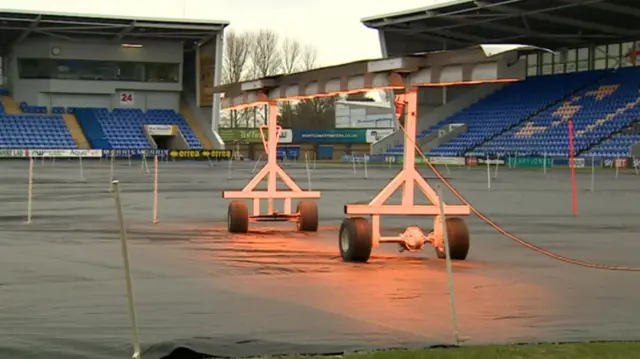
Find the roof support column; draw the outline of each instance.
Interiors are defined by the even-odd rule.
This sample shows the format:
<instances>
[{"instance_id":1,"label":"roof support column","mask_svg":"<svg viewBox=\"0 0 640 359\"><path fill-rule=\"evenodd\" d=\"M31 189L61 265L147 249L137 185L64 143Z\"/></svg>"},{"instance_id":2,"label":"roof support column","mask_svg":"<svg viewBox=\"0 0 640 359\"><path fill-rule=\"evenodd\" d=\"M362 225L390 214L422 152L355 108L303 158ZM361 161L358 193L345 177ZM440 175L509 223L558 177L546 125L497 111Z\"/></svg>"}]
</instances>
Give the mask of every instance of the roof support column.
<instances>
[{"instance_id":1,"label":"roof support column","mask_svg":"<svg viewBox=\"0 0 640 359\"><path fill-rule=\"evenodd\" d=\"M378 30L378 34L381 52L382 58L388 58L387 43L385 34L384 30ZM384 91L386 98L390 103L391 111L392 114L395 114L396 108L394 98L395 100L395 94L393 90ZM394 131L398 130L398 122L394 120L392 123L392 127Z\"/></svg>"},{"instance_id":2,"label":"roof support column","mask_svg":"<svg viewBox=\"0 0 640 359\"><path fill-rule=\"evenodd\" d=\"M216 33L215 48L214 69L213 84L213 88L220 86L221 82L222 70L223 62L224 30L222 29ZM221 94L218 92L214 92L212 99L212 109L211 130L217 138L218 142L223 143L222 139L219 137L218 132L219 124L221 116Z\"/></svg>"}]
</instances>

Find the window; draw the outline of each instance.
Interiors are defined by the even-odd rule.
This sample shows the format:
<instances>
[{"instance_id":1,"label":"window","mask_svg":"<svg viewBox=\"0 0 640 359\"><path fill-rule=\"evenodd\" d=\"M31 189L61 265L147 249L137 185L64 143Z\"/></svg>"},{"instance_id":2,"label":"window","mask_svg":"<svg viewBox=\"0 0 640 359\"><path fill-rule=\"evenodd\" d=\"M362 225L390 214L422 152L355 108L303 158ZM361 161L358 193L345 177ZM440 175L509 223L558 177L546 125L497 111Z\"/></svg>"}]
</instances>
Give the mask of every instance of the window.
<instances>
[{"instance_id":1,"label":"window","mask_svg":"<svg viewBox=\"0 0 640 359\"><path fill-rule=\"evenodd\" d=\"M179 64L153 63L130 62L56 59L18 59L18 65L19 77L23 79L48 79L102 81L155 82L164 82L175 83L179 82Z\"/></svg>"},{"instance_id":2,"label":"window","mask_svg":"<svg viewBox=\"0 0 640 359\"><path fill-rule=\"evenodd\" d=\"M594 58L597 59L602 59L607 57L607 46L605 45L601 46L599 46L595 47L594 52Z\"/></svg>"},{"instance_id":3,"label":"window","mask_svg":"<svg viewBox=\"0 0 640 359\"><path fill-rule=\"evenodd\" d=\"M566 56L564 60L562 54L554 54L553 57L553 72L556 74L560 74L565 72L565 68Z\"/></svg>"},{"instance_id":4,"label":"window","mask_svg":"<svg viewBox=\"0 0 640 359\"><path fill-rule=\"evenodd\" d=\"M52 60L46 59L20 59L18 62L18 67L19 77L25 79L50 79L51 77L53 64Z\"/></svg>"},{"instance_id":5,"label":"window","mask_svg":"<svg viewBox=\"0 0 640 359\"><path fill-rule=\"evenodd\" d=\"M531 54L527 56L527 66L529 67L533 66L537 66L537 62L538 56L537 54Z\"/></svg>"},{"instance_id":6,"label":"window","mask_svg":"<svg viewBox=\"0 0 640 359\"><path fill-rule=\"evenodd\" d=\"M115 69L116 73L115 74L116 78L120 81L141 82L144 80L144 64L140 63L130 62L118 62Z\"/></svg>"},{"instance_id":7,"label":"window","mask_svg":"<svg viewBox=\"0 0 640 359\"><path fill-rule=\"evenodd\" d=\"M582 71L588 71L589 69L589 61L587 60L579 60L577 63L577 71L581 72Z\"/></svg>"},{"instance_id":8,"label":"window","mask_svg":"<svg viewBox=\"0 0 640 359\"><path fill-rule=\"evenodd\" d=\"M528 77L532 76L536 76L538 74L537 71L537 67L535 66L529 66L527 69L527 75Z\"/></svg>"},{"instance_id":9,"label":"window","mask_svg":"<svg viewBox=\"0 0 640 359\"><path fill-rule=\"evenodd\" d=\"M607 46L607 53L609 57L618 57L620 56L620 52L621 46L620 44L611 44Z\"/></svg>"},{"instance_id":10,"label":"window","mask_svg":"<svg viewBox=\"0 0 640 359\"><path fill-rule=\"evenodd\" d=\"M145 66L145 82L159 82L163 83L172 82L179 82L179 68L178 64L154 63L146 63Z\"/></svg>"},{"instance_id":11,"label":"window","mask_svg":"<svg viewBox=\"0 0 640 359\"><path fill-rule=\"evenodd\" d=\"M607 68L617 68L621 66L621 45L618 43L614 44L609 44L607 47Z\"/></svg>"},{"instance_id":12,"label":"window","mask_svg":"<svg viewBox=\"0 0 640 359\"><path fill-rule=\"evenodd\" d=\"M567 50L565 58L566 62L565 72L569 73L570 72L575 72L577 69L576 63L577 61L577 50L575 49L569 49L571 50Z\"/></svg>"},{"instance_id":13,"label":"window","mask_svg":"<svg viewBox=\"0 0 640 359\"><path fill-rule=\"evenodd\" d=\"M626 42L628 43L623 43L621 47L621 62L620 66L623 67L629 67L634 66L633 61L633 57L629 56L633 51L636 51L633 49L640 49L640 47L634 47L634 42Z\"/></svg>"},{"instance_id":14,"label":"window","mask_svg":"<svg viewBox=\"0 0 640 359\"><path fill-rule=\"evenodd\" d=\"M589 59L589 49L587 48L580 48L577 53L578 55L577 60L580 61L588 61Z\"/></svg>"},{"instance_id":15,"label":"window","mask_svg":"<svg viewBox=\"0 0 640 359\"><path fill-rule=\"evenodd\" d=\"M594 69L597 70L605 69L607 65L607 59L605 58L599 58L601 59L596 59L594 63Z\"/></svg>"},{"instance_id":16,"label":"window","mask_svg":"<svg viewBox=\"0 0 640 359\"><path fill-rule=\"evenodd\" d=\"M552 54L548 53L543 53L542 56L542 73L543 75L552 74L553 72L553 59Z\"/></svg>"},{"instance_id":17,"label":"window","mask_svg":"<svg viewBox=\"0 0 640 359\"><path fill-rule=\"evenodd\" d=\"M53 64L53 68L51 70L51 79L77 80L106 81L110 81L115 79L115 75L113 63L106 61L69 60L51 60Z\"/></svg>"}]
</instances>

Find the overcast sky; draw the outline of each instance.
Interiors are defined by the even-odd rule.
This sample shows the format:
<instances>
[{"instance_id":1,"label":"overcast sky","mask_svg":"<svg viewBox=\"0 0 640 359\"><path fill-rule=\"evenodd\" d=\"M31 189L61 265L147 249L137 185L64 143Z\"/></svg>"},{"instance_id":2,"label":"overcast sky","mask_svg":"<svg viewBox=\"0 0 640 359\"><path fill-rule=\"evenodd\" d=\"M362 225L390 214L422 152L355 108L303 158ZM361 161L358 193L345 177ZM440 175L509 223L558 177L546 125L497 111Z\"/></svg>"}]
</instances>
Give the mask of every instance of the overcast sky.
<instances>
[{"instance_id":1,"label":"overcast sky","mask_svg":"<svg viewBox=\"0 0 640 359\"><path fill-rule=\"evenodd\" d=\"M209 0L110 0L106 1L68 0L47 1L41 0L7 1L1 6L7 9L110 15L174 18L227 20L231 22L231 26L238 30L250 30L260 28L272 28L282 35L313 43L318 48L320 64L324 66L371 58L380 57L380 49L376 31L365 28L359 21L364 17L428 6L433 4L450 2L452 0L403 0L399 1L377 0Z\"/></svg>"}]
</instances>

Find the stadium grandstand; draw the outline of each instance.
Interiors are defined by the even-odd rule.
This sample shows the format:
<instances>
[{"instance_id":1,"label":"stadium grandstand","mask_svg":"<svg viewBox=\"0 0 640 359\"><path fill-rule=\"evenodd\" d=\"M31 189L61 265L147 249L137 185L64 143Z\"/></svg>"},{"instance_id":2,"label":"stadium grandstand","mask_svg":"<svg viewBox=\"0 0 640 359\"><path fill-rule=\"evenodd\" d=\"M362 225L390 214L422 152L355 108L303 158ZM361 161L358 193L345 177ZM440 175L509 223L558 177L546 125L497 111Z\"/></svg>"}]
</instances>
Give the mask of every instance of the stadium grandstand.
<instances>
[{"instance_id":1,"label":"stadium grandstand","mask_svg":"<svg viewBox=\"0 0 640 359\"><path fill-rule=\"evenodd\" d=\"M222 148L223 144L215 131L221 98L212 94L212 88L219 83L221 72L221 37L228 22L221 21L152 19L0 10L1 95L0 112L0 148L20 150L49 150L63 157L68 150L114 149L118 150L133 149L205 149Z\"/></svg>"},{"instance_id":2,"label":"stadium grandstand","mask_svg":"<svg viewBox=\"0 0 640 359\"><path fill-rule=\"evenodd\" d=\"M472 1L460 0L443 5L366 18L361 21L365 26L378 30L382 52L385 57L463 49L474 45L515 43L530 45L554 51L540 50L521 52L516 62L522 65L524 80L513 84L449 86L420 89L419 129L418 140L422 148L434 156L568 156L568 121L572 119L575 129L577 155L617 158L630 156L631 147L640 141L636 125L640 117L640 71L637 67L637 56L640 52L640 24L636 21L640 13L640 2L617 0L500 0ZM401 133L396 133L374 145L373 153L397 156L402 153ZM444 139L436 137L449 129L456 125L457 130Z\"/></svg>"}]
</instances>

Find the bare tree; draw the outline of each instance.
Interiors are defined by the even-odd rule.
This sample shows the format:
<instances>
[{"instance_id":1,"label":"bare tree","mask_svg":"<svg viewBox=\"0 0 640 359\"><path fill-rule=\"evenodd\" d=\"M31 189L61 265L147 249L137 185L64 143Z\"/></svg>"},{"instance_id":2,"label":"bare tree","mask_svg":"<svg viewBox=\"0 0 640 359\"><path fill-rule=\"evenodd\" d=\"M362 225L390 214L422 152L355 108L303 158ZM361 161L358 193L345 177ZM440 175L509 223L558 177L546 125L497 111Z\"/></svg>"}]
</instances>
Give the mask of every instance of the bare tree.
<instances>
[{"instance_id":1,"label":"bare tree","mask_svg":"<svg viewBox=\"0 0 640 359\"><path fill-rule=\"evenodd\" d=\"M302 47L300 42L294 39L290 38L286 38L282 43L281 48L282 68L282 72L286 74L294 73L299 70L300 66L302 51Z\"/></svg>"},{"instance_id":2,"label":"bare tree","mask_svg":"<svg viewBox=\"0 0 640 359\"><path fill-rule=\"evenodd\" d=\"M253 79L262 78L279 74L281 72L282 60L282 54L279 47L280 43L280 37L276 32L270 29L261 29L254 33L252 37L251 51L250 55L251 59L250 76ZM253 127L257 127L260 124L266 124L267 116L267 106L259 108L254 106L251 110L253 115Z\"/></svg>"},{"instance_id":3,"label":"bare tree","mask_svg":"<svg viewBox=\"0 0 640 359\"><path fill-rule=\"evenodd\" d=\"M228 31L225 40L225 49L223 83L231 83L283 74L288 74L299 71L307 71L317 67L317 49L311 44L305 44L293 38L286 38L281 41L280 36L275 31L268 29L264 29L251 33L239 33L232 30ZM279 119L284 126L298 126L305 122L323 123L321 127L329 126L330 119L333 107L333 99L300 100L296 103L285 102L280 105ZM228 122L230 127L255 127L266 122L267 108L255 107L250 109L231 111Z\"/></svg>"},{"instance_id":4,"label":"bare tree","mask_svg":"<svg viewBox=\"0 0 640 359\"><path fill-rule=\"evenodd\" d=\"M308 71L313 69L317 67L317 59L318 55L317 52L317 48L311 44L307 44L304 48L300 57L300 62L301 62L300 66L302 71Z\"/></svg>"},{"instance_id":5,"label":"bare tree","mask_svg":"<svg viewBox=\"0 0 640 359\"><path fill-rule=\"evenodd\" d=\"M281 54L279 48L280 43L278 34L272 30L268 29L261 29L254 34L251 46L251 74L253 78L259 78L271 76L278 74L281 70L282 60Z\"/></svg>"},{"instance_id":6,"label":"bare tree","mask_svg":"<svg viewBox=\"0 0 640 359\"><path fill-rule=\"evenodd\" d=\"M224 44L223 71L223 77L222 82L226 84L240 82L245 78L250 57L250 48L252 41L250 33L238 33L233 30L229 30L225 33ZM233 110L229 112L227 120L229 127L238 127L240 122L245 122L245 126L248 120L247 111L241 111Z\"/></svg>"},{"instance_id":7,"label":"bare tree","mask_svg":"<svg viewBox=\"0 0 640 359\"><path fill-rule=\"evenodd\" d=\"M300 128L333 128L335 124L335 97L315 97L317 98L307 99L298 102L295 109L294 126ZM317 68L317 60L318 56L317 49L313 44L306 44L304 47L300 56L300 70L307 71Z\"/></svg>"},{"instance_id":8,"label":"bare tree","mask_svg":"<svg viewBox=\"0 0 640 359\"><path fill-rule=\"evenodd\" d=\"M250 49L251 41L250 34L246 33L238 33L233 30L228 30L225 35L224 42L223 77L223 83L234 83L243 80L250 57Z\"/></svg>"}]
</instances>

